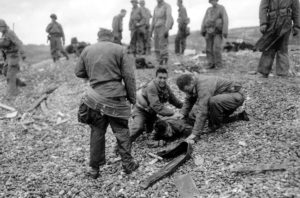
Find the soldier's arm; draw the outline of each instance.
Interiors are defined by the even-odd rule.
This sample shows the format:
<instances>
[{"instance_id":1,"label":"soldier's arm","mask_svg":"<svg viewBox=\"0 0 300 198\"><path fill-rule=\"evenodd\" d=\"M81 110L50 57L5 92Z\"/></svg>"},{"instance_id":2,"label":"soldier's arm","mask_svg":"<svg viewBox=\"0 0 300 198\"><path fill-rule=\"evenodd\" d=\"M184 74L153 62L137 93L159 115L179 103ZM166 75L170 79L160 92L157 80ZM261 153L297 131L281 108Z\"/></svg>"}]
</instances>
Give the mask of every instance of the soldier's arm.
<instances>
[{"instance_id":1,"label":"soldier's arm","mask_svg":"<svg viewBox=\"0 0 300 198\"><path fill-rule=\"evenodd\" d=\"M186 97L180 112L184 117L188 117L189 112L190 112L194 105L196 101L196 98L189 95L187 96Z\"/></svg>"},{"instance_id":2,"label":"soldier's arm","mask_svg":"<svg viewBox=\"0 0 300 198\"><path fill-rule=\"evenodd\" d=\"M229 20L228 17L225 7L223 7L222 10L222 16L223 24L222 33L227 35L228 33Z\"/></svg>"},{"instance_id":3,"label":"soldier's arm","mask_svg":"<svg viewBox=\"0 0 300 198\"><path fill-rule=\"evenodd\" d=\"M183 16L183 20L187 25L188 21L188 18L187 11L185 7L183 7L183 11L182 16Z\"/></svg>"},{"instance_id":4,"label":"soldier's arm","mask_svg":"<svg viewBox=\"0 0 300 198\"><path fill-rule=\"evenodd\" d=\"M195 109L197 110L195 113L196 117L194 126L192 130L192 134L196 136L199 136L201 133L203 129L208 116L208 102L211 96L209 93L202 92L199 97L196 103L198 108Z\"/></svg>"},{"instance_id":5,"label":"soldier's arm","mask_svg":"<svg viewBox=\"0 0 300 198\"><path fill-rule=\"evenodd\" d=\"M294 27L298 28L299 30L300 28L300 9L299 0L293 0L292 9L292 17L294 25Z\"/></svg>"},{"instance_id":6,"label":"soldier's arm","mask_svg":"<svg viewBox=\"0 0 300 198\"><path fill-rule=\"evenodd\" d=\"M156 85L151 84L150 83L146 89L146 92L149 103L149 105L151 108L153 110L158 114L162 116L170 116L174 115L174 111L168 108L162 103L159 101L158 92L155 86Z\"/></svg>"},{"instance_id":7,"label":"soldier's arm","mask_svg":"<svg viewBox=\"0 0 300 198\"><path fill-rule=\"evenodd\" d=\"M171 104L177 108L182 108L183 104L175 95L171 89L169 87L169 103Z\"/></svg>"},{"instance_id":8,"label":"soldier's arm","mask_svg":"<svg viewBox=\"0 0 300 198\"><path fill-rule=\"evenodd\" d=\"M139 25L145 25L146 24L147 16L146 12L143 12L141 8L140 10L141 20L139 21Z\"/></svg>"},{"instance_id":9,"label":"soldier's arm","mask_svg":"<svg viewBox=\"0 0 300 198\"><path fill-rule=\"evenodd\" d=\"M201 31L200 31L203 36L205 36L203 35L207 32L206 31L205 25L208 13L208 9L207 9L203 19L202 22L201 27Z\"/></svg>"},{"instance_id":10,"label":"soldier's arm","mask_svg":"<svg viewBox=\"0 0 300 198\"><path fill-rule=\"evenodd\" d=\"M269 8L269 0L261 0L260 6L259 9L259 14L260 26L267 25L268 21L267 13Z\"/></svg>"},{"instance_id":11,"label":"soldier's arm","mask_svg":"<svg viewBox=\"0 0 300 198\"><path fill-rule=\"evenodd\" d=\"M86 55L86 50L84 50L81 54L77 63L75 67L75 75L79 78L88 79L89 77L87 72L85 63L84 58Z\"/></svg>"},{"instance_id":12,"label":"soldier's arm","mask_svg":"<svg viewBox=\"0 0 300 198\"><path fill-rule=\"evenodd\" d=\"M61 30L62 38L63 42L65 42L65 35L61 24L59 24L60 32Z\"/></svg>"},{"instance_id":13,"label":"soldier's arm","mask_svg":"<svg viewBox=\"0 0 300 198\"><path fill-rule=\"evenodd\" d=\"M24 56L25 58L25 52L23 47L23 43L22 42L13 31L9 31L9 33L7 35L9 39L13 43L16 45L19 51L23 58Z\"/></svg>"},{"instance_id":14,"label":"soldier's arm","mask_svg":"<svg viewBox=\"0 0 300 198\"><path fill-rule=\"evenodd\" d=\"M168 30L170 30L172 27L173 23L172 10L170 5L166 5L166 25L165 25Z\"/></svg>"},{"instance_id":15,"label":"soldier's arm","mask_svg":"<svg viewBox=\"0 0 300 198\"><path fill-rule=\"evenodd\" d=\"M52 23L48 24L48 26L46 28L46 32L49 33L50 33L50 29L52 28Z\"/></svg>"},{"instance_id":16,"label":"soldier's arm","mask_svg":"<svg viewBox=\"0 0 300 198\"><path fill-rule=\"evenodd\" d=\"M132 59L130 58L124 48L123 52L122 59L120 67L121 68L121 72L127 93L127 97L131 104L135 104L136 102L136 84L135 75L133 67L134 64Z\"/></svg>"}]
</instances>

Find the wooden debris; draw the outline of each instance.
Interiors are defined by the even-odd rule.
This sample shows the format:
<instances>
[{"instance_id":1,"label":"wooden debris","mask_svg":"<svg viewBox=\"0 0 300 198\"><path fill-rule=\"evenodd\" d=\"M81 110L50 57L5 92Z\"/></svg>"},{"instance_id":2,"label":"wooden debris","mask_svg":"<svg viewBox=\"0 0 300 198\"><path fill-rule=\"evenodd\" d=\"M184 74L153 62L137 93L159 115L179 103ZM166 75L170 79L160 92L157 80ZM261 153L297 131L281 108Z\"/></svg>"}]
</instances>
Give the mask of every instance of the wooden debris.
<instances>
[{"instance_id":1,"label":"wooden debris","mask_svg":"<svg viewBox=\"0 0 300 198\"><path fill-rule=\"evenodd\" d=\"M185 175L180 176L176 178L174 182L182 198L201 198L200 193L198 189L195 184L194 180L192 178L189 174L185 174Z\"/></svg>"},{"instance_id":2,"label":"wooden debris","mask_svg":"<svg viewBox=\"0 0 300 198\"><path fill-rule=\"evenodd\" d=\"M246 173L263 173L269 171L286 171L287 167L287 165L285 164L261 164L263 165L251 166L243 166L231 168L231 172L234 172L238 174L241 173L241 174Z\"/></svg>"},{"instance_id":3,"label":"wooden debris","mask_svg":"<svg viewBox=\"0 0 300 198\"><path fill-rule=\"evenodd\" d=\"M148 155L158 160L163 160L163 158L159 156L152 153L148 153Z\"/></svg>"},{"instance_id":4,"label":"wooden debris","mask_svg":"<svg viewBox=\"0 0 300 198\"><path fill-rule=\"evenodd\" d=\"M11 112L2 117L0 117L0 121L2 119L9 119L14 118L18 115L18 111L13 111L15 112Z\"/></svg>"},{"instance_id":5,"label":"wooden debris","mask_svg":"<svg viewBox=\"0 0 300 198\"><path fill-rule=\"evenodd\" d=\"M2 103L0 103L0 107L7 110L15 112L17 110L14 108L9 106Z\"/></svg>"},{"instance_id":6,"label":"wooden debris","mask_svg":"<svg viewBox=\"0 0 300 198\"><path fill-rule=\"evenodd\" d=\"M43 101L47 99L48 95L49 94L43 94L38 100L34 102L32 106L28 109L27 108L27 112L29 112L33 110L39 106Z\"/></svg>"}]
</instances>

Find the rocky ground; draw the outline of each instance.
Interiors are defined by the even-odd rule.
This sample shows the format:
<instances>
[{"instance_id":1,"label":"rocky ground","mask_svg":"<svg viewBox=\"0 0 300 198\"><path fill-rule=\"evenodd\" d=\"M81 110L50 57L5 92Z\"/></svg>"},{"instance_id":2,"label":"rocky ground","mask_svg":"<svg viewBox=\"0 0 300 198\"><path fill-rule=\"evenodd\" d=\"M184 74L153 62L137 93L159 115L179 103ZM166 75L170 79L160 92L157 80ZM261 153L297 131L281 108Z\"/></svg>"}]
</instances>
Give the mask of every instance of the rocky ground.
<instances>
[{"instance_id":1,"label":"rocky ground","mask_svg":"<svg viewBox=\"0 0 300 198\"><path fill-rule=\"evenodd\" d=\"M147 153L155 153L164 148L148 148L145 135L139 138L137 142L133 144L133 155L142 166L134 173L130 175L123 174L120 162L116 162L112 151L115 140L110 130L108 131L106 149L108 163L101 170L101 176L96 180L85 177L85 171L88 166L89 152L89 128L77 122L76 115L79 101L87 84L74 76L73 71L76 60L74 57L69 61L62 60L55 65L50 61L44 61L26 68L21 75L29 85L22 90L20 96L14 100L9 100L4 97L5 91L5 79L1 77L0 87L1 91L0 95L1 103L14 107L18 110L18 116L11 118L0 118L0 197L126 197L130 198L137 197L166 197L175 198L180 196L174 182L179 175L190 174L200 192L200 197L300 197L300 77L289 78L271 77L267 79L259 79L255 76L248 75L247 72L255 68L259 58L259 53L246 52L230 53L224 55L225 65L222 69L211 71L202 70L203 61L197 62L201 72L207 72L206 75L217 75L243 82L247 98L244 107L251 117L251 121L234 123L221 128L215 133L203 135L201 139L194 147L193 158L180 167L172 176L165 178L145 191L140 188L140 183L155 171L163 166L168 162L158 162L149 166L149 162L153 160ZM170 78L169 82L179 97L183 99L184 95L178 91L174 84L174 80L179 73L187 67L196 65L197 60L190 57L173 57L169 67L170 73ZM40 107L28 113L25 112L47 89L59 86ZM136 73L138 86L154 77L154 70L138 70ZM299 70L299 54L291 55L292 64ZM0 117L7 115L8 111L0 108Z\"/></svg>"}]
</instances>

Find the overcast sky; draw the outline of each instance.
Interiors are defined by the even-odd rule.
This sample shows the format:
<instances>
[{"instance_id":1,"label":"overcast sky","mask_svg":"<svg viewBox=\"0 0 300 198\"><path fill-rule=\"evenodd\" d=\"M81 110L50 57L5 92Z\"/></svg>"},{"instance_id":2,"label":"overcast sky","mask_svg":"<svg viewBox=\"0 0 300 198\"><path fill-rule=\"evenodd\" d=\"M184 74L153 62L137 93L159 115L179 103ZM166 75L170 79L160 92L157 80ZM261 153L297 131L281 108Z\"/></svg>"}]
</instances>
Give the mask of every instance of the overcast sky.
<instances>
[{"instance_id":1,"label":"overcast sky","mask_svg":"<svg viewBox=\"0 0 300 198\"><path fill-rule=\"evenodd\" d=\"M0 7L0 17L7 21L8 25L12 28L14 23L15 32L25 44L46 44L46 36L45 28L50 21L49 17L51 13L56 13L58 17L58 22L62 24L66 35L66 43L69 43L71 38L75 36L81 41L87 41L93 44L97 39L97 30L101 27L111 28L112 18L124 7L128 12L124 20L123 42L129 42L129 37L128 24L131 8L130 0L11 0L7 1L1 0ZM229 28L253 26L258 26L258 9L260 0L220 0L219 3L225 6L230 19ZM207 0L184 0L184 5L186 6L191 22L190 26L192 31L199 30L206 10L210 5ZM178 15L177 11L176 0L164 0L172 5L172 11L175 22ZM146 6L150 9L152 13L157 2L156 0L146 0ZM175 23L170 34L177 32L177 23Z\"/></svg>"}]
</instances>

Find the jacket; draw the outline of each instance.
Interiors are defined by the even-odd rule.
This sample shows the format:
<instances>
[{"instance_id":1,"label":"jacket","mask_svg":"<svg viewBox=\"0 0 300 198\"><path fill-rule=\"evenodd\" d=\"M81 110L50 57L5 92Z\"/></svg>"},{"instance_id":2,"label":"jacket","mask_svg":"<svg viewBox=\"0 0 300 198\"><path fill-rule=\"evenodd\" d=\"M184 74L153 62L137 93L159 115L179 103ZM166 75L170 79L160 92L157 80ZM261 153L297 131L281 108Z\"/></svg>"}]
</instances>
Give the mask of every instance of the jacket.
<instances>
[{"instance_id":1,"label":"jacket","mask_svg":"<svg viewBox=\"0 0 300 198\"><path fill-rule=\"evenodd\" d=\"M140 7L135 7L137 8L132 8L129 24L129 30L131 30L132 31L146 26L146 22L147 18L146 14L143 12L142 11Z\"/></svg>"},{"instance_id":2,"label":"jacket","mask_svg":"<svg viewBox=\"0 0 300 198\"><path fill-rule=\"evenodd\" d=\"M229 26L228 16L224 6L217 4L217 6L208 8L205 14L202 24L201 29L201 33L216 34L228 34L228 24Z\"/></svg>"},{"instance_id":3,"label":"jacket","mask_svg":"<svg viewBox=\"0 0 300 198\"><path fill-rule=\"evenodd\" d=\"M79 60L75 68L75 73L77 77L81 78L88 79L91 87L96 93L107 99L113 99L123 97L127 98L131 104L135 104L136 100L136 88L134 72L133 65L133 60L130 59L125 50L122 46L114 43L110 41L103 39L97 43L89 46L84 49L79 58Z\"/></svg>"},{"instance_id":4,"label":"jacket","mask_svg":"<svg viewBox=\"0 0 300 198\"><path fill-rule=\"evenodd\" d=\"M50 36L57 37L62 37L63 40L65 40L65 37L63 29L61 25L60 23L59 25L59 23L55 21L56 22L52 22L46 27L46 31Z\"/></svg>"},{"instance_id":5,"label":"jacket","mask_svg":"<svg viewBox=\"0 0 300 198\"><path fill-rule=\"evenodd\" d=\"M123 26L123 18L120 14L118 15L113 18L112 27L113 35L116 37L120 37L122 36Z\"/></svg>"},{"instance_id":6,"label":"jacket","mask_svg":"<svg viewBox=\"0 0 300 198\"><path fill-rule=\"evenodd\" d=\"M147 84L147 86L142 89L140 93L142 97L139 98L141 99L137 101L137 106L153 114L157 114L163 116L172 116L175 112L164 104L168 102L177 108L181 108L183 104L182 103L174 94L171 89L168 85L164 88L159 87L155 81L156 80L153 80Z\"/></svg>"},{"instance_id":7,"label":"jacket","mask_svg":"<svg viewBox=\"0 0 300 198\"><path fill-rule=\"evenodd\" d=\"M22 42L21 41L17 36L14 31L13 31L8 28L2 35L1 39L0 40L0 48L6 55L13 54L19 54L24 55L24 51Z\"/></svg>"},{"instance_id":8,"label":"jacket","mask_svg":"<svg viewBox=\"0 0 300 198\"><path fill-rule=\"evenodd\" d=\"M163 2L155 7L152 22L151 27L151 31L155 30L154 29L154 28L163 26L168 30L172 29L172 28L174 21L172 16L172 12L171 7L170 5L164 2Z\"/></svg>"}]
</instances>

